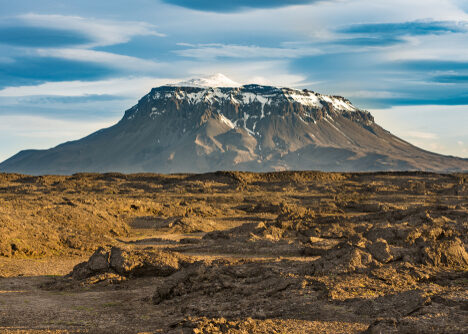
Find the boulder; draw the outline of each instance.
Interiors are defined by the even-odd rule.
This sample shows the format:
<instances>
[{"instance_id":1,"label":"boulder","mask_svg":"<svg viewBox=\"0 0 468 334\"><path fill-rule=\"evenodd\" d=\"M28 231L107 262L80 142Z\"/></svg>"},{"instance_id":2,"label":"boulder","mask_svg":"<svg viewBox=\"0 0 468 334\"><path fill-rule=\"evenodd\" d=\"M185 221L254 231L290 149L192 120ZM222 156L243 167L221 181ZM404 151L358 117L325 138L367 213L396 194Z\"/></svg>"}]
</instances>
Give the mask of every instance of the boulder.
<instances>
[{"instance_id":1,"label":"boulder","mask_svg":"<svg viewBox=\"0 0 468 334\"><path fill-rule=\"evenodd\" d=\"M370 243L367 247L367 248L374 258L379 261L383 263L387 263L391 261L393 258L392 254L391 254L389 246L386 240L380 238L375 241L376 242Z\"/></svg>"}]
</instances>

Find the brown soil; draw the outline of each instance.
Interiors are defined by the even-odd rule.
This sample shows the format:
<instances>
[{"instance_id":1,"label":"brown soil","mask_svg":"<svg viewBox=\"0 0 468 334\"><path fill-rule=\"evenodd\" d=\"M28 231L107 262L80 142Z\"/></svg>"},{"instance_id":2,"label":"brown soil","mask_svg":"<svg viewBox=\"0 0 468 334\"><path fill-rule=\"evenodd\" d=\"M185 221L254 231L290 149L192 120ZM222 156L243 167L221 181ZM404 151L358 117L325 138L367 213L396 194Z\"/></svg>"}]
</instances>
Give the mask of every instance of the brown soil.
<instances>
[{"instance_id":1,"label":"brown soil","mask_svg":"<svg viewBox=\"0 0 468 334\"><path fill-rule=\"evenodd\" d=\"M359 174L300 172L254 174L249 173L221 172L201 175L109 174L88 174L34 177L0 173L0 333L374 333L464 333L468 331L468 174L444 175L425 173L381 173Z\"/></svg>"}]
</instances>

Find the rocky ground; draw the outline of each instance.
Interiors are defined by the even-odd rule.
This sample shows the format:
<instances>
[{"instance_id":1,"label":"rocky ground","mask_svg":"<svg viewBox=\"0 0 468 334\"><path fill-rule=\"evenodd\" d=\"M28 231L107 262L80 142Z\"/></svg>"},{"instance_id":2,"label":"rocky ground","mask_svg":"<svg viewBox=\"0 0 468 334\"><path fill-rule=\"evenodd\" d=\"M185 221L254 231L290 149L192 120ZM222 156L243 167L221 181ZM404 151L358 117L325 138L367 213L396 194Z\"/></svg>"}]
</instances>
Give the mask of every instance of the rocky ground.
<instances>
[{"instance_id":1,"label":"rocky ground","mask_svg":"<svg viewBox=\"0 0 468 334\"><path fill-rule=\"evenodd\" d=\"M468 174L392 173L365 173L359 174L303 172L260 173L220 172L200 175L112 174L86 174L32 177L14 174L0 174L0 333L417 333L468 333Z\"/></svg>"}]
</instances>

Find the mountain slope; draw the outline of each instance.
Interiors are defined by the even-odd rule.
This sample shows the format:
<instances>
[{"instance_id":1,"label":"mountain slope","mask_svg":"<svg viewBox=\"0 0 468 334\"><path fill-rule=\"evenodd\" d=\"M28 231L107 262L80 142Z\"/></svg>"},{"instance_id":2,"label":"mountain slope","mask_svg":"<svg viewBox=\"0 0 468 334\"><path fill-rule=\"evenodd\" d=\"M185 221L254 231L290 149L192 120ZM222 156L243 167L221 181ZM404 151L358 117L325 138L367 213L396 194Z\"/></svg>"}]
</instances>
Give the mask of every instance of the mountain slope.
<instances>
[{"instance_id":1,"label":"mountain slope","mask_svg":"<svg viewBox=\"0 0 468 334\"><path fill-rule=\"evenodd\" d=\"M343 97L322 95L311 91L255 85L229 87L237 84L218 74L214 79L191 80L180 84L154 88L133 107L126 111L124 117L114 126L96 132L80 140L65 143L48 150L29 150L23 151L0 164L0 171L34 174L68 174L78 172L103 172L107 171L172 173L179 172L203 172L217 170L240 170L263 171L292 169L297 170L317 169L327 171L407 170L450 171L468 170L468 160L440 155L422 150L396 137L376 124L371 114L355 107Z\"/></svg>"}]
</instances>

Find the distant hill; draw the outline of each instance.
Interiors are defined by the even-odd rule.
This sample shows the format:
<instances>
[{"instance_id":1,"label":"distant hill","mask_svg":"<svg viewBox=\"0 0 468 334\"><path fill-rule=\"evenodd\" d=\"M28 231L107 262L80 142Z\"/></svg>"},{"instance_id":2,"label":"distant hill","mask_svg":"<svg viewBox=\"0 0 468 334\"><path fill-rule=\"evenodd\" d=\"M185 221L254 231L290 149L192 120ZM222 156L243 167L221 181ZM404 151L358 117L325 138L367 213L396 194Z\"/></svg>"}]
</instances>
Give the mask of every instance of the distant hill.
<instances>
[{"instance_id":1,"label":"distant hill","mask_svg":"<svg viewBox=\"0 0 468 334\"><path fill-rule=\"evenodd\" d=\"M71 174L77 172L151 172L168 173L225 170L271 171L278 170L369 171L414 170L449 172L468 170L468 159L445 156L420 149L393 135L375 123L371 114L352 105L350 101L342 97L324 95L310 91L257 85L239 85L221 75L209 78L192 80L176 85L168 85L154 88L133 107L126 111L124 116L115 126L100 130L80 140L65 143L48 150L28 150L22 151L0 164L0 171L33 174Z\"/></svg>"}]
</instances>

